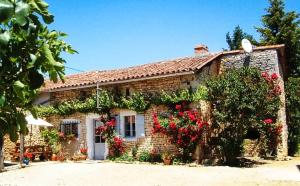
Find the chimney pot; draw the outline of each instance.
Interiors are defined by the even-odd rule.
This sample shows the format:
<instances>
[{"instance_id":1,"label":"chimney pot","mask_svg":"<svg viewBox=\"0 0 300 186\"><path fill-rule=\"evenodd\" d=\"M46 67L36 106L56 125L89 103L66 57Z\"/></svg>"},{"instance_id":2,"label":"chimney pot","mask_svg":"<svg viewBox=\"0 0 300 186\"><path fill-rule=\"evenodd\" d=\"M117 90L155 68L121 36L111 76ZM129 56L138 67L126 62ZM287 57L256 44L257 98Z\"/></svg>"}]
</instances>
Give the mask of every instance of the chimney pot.
<instances>
[{"instance_id":1,"label":"chimney pot","mask_svg":"<svg viewBox=\"0 0 300 186\"><path fill-rule=\"evenodd\" d=\"M209 53L208 47L205 45L201 44L199 45L198 45L194 47L194 51L196 55L206 54Z\"/></svg>"}]
</instances>

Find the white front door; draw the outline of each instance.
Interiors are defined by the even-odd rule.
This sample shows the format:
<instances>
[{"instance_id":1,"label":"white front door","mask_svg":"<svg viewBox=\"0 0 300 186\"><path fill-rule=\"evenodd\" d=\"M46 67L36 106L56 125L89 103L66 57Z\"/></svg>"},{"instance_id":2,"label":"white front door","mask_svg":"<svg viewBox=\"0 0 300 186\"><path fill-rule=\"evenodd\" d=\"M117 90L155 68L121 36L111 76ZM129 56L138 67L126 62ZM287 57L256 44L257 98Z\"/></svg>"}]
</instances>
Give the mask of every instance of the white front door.
<instances>
[{"instance_id":1,"label":"white front door","mask_svg":"<svg viewBox=\"0 0 300 186\"><path fill-rule=\"evenodd\" d=\"M94 159L97 160L101 160L105 159L105 149L106 151L105 141L98 130L96 129L100 126L104 124L100 121L94 120L93 126L94 136Z\"/></svg>"}]
</instances>

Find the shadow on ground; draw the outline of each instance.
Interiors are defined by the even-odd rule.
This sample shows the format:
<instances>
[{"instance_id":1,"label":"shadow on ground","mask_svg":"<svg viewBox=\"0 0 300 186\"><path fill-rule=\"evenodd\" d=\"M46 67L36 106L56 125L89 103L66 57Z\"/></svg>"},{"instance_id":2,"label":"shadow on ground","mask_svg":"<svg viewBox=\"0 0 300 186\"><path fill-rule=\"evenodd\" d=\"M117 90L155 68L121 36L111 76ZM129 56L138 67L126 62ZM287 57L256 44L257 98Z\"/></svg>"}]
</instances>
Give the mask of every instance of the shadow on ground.
<instances>
[{"instance_id":1,"label":"shadow on ground","mask_svg":"<svg viewBox=\"0 0 300 186\"><path fill-rule=\"evenodd\" d=\"M226 165L230 167L245 168L253 168L258 166L261 165L267 164L268 163L260 160L256 160L247 158L237 158L236 161L230 164L224 164L222 165Z\"/></svg>"}]
</instances>

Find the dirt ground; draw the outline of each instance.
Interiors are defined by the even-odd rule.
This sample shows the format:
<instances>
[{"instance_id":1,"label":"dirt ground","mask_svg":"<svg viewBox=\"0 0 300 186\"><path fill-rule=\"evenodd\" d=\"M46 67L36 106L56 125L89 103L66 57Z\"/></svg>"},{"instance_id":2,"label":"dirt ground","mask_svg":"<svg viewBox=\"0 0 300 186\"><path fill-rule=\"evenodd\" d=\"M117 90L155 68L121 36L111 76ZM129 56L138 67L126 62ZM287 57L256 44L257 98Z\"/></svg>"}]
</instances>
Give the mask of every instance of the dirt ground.
<instances>
[{"instance_id":1,"label":"dirt ground","mask_svg":"<svg viewBox=\"0 0 300 186\"><path fill-rule=\"evenodd\" d=\"M300 158L294 158L293 160L287 161L269 161L262 165L258 165L253 168L241 168L222 166L207 167L201 166L197 167L179 166L170 166L143 164L134 164L116 163L93 161L88 161L75 163L71 162L67 163L50 162L34 163L30 166L23 169L10 170L6 172L0 173L0 186L45 186L68 185L72 186L99 185L107 186L120 185L134 185L141 186L146 185L153 186L166 185L179 186L219 185L290 185L288 186L296 185L300 186Z\"/></svg>"}]
</instances>

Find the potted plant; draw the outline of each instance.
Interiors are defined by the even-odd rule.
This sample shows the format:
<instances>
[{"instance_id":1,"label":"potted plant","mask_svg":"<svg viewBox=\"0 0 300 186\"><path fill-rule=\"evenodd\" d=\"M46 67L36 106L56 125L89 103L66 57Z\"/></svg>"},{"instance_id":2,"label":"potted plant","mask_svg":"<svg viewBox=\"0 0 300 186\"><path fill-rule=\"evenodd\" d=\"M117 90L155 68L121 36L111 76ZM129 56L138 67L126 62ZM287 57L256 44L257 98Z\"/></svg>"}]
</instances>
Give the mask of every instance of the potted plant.
<instances>
[{"instance_id":1,"label":"potted plant","mask_svg":"<svg viewBox=\"0 0 300 186\"><path fill-rule=\"evenodd\" d=\"M164 165L171 165L173 156L172 156L171 152L167 150L168 151L163 152L162 155L162 160L163 158Z\"/></svg>"},{"instance_id":2,"label":"potted plant","mask_svg":"<svg viewBox=\"0 0 300 186\"><path fill-rule=\"evenodd\" d=\"M52 151L51 160L53 161L57 161L57 154L59 151L59 147L58 142L60 138L58 131L53 129L54 130L50 130L46 129L41 132L42 137L43 137L45 142L49 145Z\"/></svg>"},{"instance_id":3,"label":"potted plant","mask_svg":"<svg viewBox=\"0 0 300 186\"><path fill-rule=\"evenodd\" d=\"M52 145L51 146L52 153L51 158L52 161L57 161L58 160L58 156L57 155L59 152L60 148L58 144L54 144Z\"/></svg>"},{"instance_id":4,"label":"potted plant","mask_svg":"<svg viewBox=\"0 0 300 186\"><path fill-rule=\"evenodd\" d=\"M57 159L60 161L65 161L66 159L65 152L64 148L62 144L60 144L56 147L58 147Z\"/></svg>"},{"instance_id":5,"label":"potted plant","mask_svg":"<svg viewBox=\"0 0 300 186\"><path fill-rule=\"evenodd\" d=\"M89 149L85 148L80 148L81 155L80 159L82 160L86 160L87 158L87 150Z\"/></svg>"}]
</instances>

